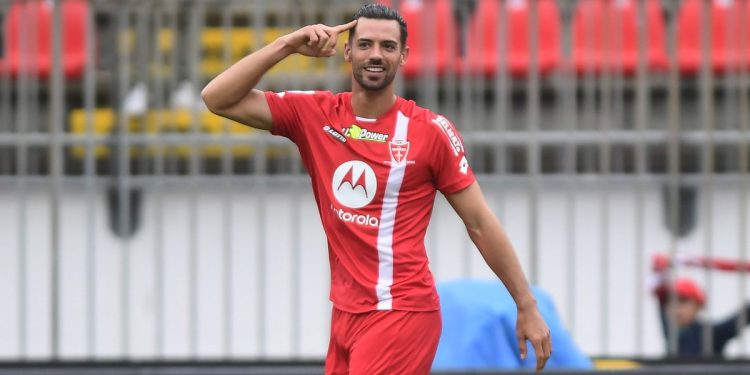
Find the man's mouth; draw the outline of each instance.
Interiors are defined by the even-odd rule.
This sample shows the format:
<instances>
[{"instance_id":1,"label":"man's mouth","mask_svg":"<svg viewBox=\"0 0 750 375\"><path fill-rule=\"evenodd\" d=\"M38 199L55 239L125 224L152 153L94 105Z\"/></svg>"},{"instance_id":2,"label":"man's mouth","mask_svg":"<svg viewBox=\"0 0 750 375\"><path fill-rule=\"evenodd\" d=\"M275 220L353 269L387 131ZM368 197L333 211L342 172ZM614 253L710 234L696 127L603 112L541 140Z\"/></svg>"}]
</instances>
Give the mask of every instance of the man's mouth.
<instances>
[{"instance_id":1,"label":"man's mouth","mask_svg":"<svg viewBox=\"0 0 750 375\"><path fill-rule=\"evenodd\" d=\"M364 70L375 73L380 73L385 71L385 68L381 66L366 66L368 67L364 67Z\"/></svg>"}]
</instances>

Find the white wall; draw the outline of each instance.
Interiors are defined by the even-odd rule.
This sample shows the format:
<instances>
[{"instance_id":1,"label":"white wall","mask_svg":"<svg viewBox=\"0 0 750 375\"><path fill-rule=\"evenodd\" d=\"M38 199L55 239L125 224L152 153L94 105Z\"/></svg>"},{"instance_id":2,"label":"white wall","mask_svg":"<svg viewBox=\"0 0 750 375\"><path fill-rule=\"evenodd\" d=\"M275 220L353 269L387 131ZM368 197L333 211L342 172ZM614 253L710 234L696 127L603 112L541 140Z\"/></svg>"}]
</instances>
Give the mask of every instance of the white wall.
<instances>
[{"instance_id":1,"label":"white wall","mask_svg":"<svg viewBox=\"0 0 750 375\"><path fill-rule=\"evenodd\" d=\"M268 192L236 187L227 193L220 187L191 192L187 190L145 191L141 228L127 244L117 239L109 228L104 193L88 194L75 189L64 191L61 208L61 295L60 314L61 354L67 358L85 358L90 345L87 329L92 321L94 354L102 359L122 356L123 254L129 254L129 345L125 353L136 358L184 358L191 355L190 336L191 313L190 250L197 253L196 356L215 359L224 355L224 323L230 321L229 354L240 359L259 356L321 358L326 351L329 319L327 249L309 187L276 188ZM538 208L538 285L553 295L559 311L584 350L592 354L627 355L658 355L664 352L653 299L647 293L648 266L652 252L668 250L671 237L665 227L661 190L655 186L647 187L644 197L644 245L636 244L636 194L630 186L610 186L608 198L608 241L602 242L603 197L596 186L583 184L570 191L557 185L542 188ZM15 358L23 352L34 358L44 358L50 354L50 201L45 191L28 191L23 199L16 188L0 188L0 347L0 358ZM443 198L439 198L427 240L433 270L440 281L467 276L483 278L493 277L467 238L462 225ZM508 230L523 263L528 270L530 214L528 189L524 186L499 188L485 183L485 191L492 206ZM721 256L739 258L739 191L732 187L714 187L712 215L712 251ZM744 299L738 294L739 276L713 272L709 315L719 318L733 311ZM678 243L678 250L690 254L702 253L707 227L706 212L698 211L698 227ZM19 317L19 251L25 245L26 281L25 325ZM164 300L159 301L155 265L159 237L164 257ZM226 248L231 255L231 309L226 312L223 256ZM89 237L94 242L94 284L89 284L87 254ZM164 308L163 346L158 349L155 329L159 308ZM93 285L95 300L93 317L87 310L87 285ZM93 202L93 232L89 232L87 200ZM259 275L264 275L265 299L259 302ZM605 248L608 255L608 273L600 267ZM603 276L609 281L605 300L601 289ZM728 352L736 356L742 349L734 342ZM642 314L643 328L637 331L636 314ZM646 263L636 265L636 251L640 251ZM694 271L690 274L706 284L702 272ZM19 348L21 333L26 335L25 351ZM265 313L266 323L261 325L260 315Z\"/></svg>"}]
</instances>

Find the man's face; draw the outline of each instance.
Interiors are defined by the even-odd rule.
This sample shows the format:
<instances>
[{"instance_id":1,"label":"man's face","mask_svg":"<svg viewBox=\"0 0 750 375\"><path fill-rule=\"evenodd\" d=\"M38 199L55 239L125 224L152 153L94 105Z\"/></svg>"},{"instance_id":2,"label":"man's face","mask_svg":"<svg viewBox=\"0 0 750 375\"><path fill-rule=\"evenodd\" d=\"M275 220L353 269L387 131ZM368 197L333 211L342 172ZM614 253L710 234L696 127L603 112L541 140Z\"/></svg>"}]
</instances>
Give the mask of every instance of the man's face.
<instances>
[{"instance_id":1,"label":"man's face","mask_svg":"<svg viewBox=\"0 0 750 375\"><path fill-rule=\"evenodd\" d=\"M679 327L684 327L689 325L696 321L697 316L701 309L701 306L697 302L692 299L682 297L678 297L674 307L671 311L672 318L675 319Z\"/></svg>"},{"instance_id":2,"label":"man's face","mask_svg":"<svg viewBox=\"0 0 750 375\"><path fill-rule=\"evenodd\" d=\"M345 47L345 55L346 61L351 62L354 79L363 89L370 91L379 91L389 86L392 82L399 67L405 63L408 49L403 47L400 42L400 30L398 22L394 20L359 18L354 34Z\"/></svg>"}]
</instances>

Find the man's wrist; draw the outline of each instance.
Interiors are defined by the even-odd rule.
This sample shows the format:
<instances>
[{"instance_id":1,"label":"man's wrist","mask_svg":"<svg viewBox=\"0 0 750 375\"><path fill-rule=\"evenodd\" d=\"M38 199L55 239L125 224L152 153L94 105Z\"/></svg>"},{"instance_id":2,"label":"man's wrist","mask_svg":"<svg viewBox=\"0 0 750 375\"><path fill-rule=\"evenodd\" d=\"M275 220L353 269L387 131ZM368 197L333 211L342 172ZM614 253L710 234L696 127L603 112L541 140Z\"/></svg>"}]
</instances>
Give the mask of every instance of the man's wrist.
<instances>
[{"instance_id":1,"label":"man's wrist","mask_svg":"<svg viewBox=\"0 0 750 375\"><path fill-rule=\"evenodd\" d=\"M516 302L517 307L518 311L527 311L532 310L537 308L537 302L535 298L530 295L523 298L518 299Z\"/></svg>"},{"instance_id":2,"label":"man's wrist","mask_svg":"<svg viewBox=\"0 0 750 375\"><path fill-rule=\"evenodd\" d=\"M292 45L289 39L289 35L285 35L278 38L273 43L277 44L277 48L283 53L284 53L285 57L290 55L296 52L296 47Z\"/></svg>"}]
</instances>

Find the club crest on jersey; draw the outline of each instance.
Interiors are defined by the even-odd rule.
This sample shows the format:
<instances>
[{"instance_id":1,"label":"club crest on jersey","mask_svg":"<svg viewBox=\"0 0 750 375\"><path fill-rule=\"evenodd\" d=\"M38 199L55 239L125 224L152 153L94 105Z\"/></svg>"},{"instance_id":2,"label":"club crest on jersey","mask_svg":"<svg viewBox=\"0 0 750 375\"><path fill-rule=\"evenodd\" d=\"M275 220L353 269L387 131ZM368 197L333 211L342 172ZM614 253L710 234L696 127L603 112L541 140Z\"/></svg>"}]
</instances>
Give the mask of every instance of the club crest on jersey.
<instances>
[{"instance_id":1,"label":"club crest on jersey","mask_svg":"<svg viewBox=\"0 0 750 375\"><path fill-rule=\"evenodd\" d=\"M381 133L370 131L357 125L353 124L347 128L343 128L343 132L345 136L351 139L357 140L377 142L381 143L385 143L388 139L389 135Z\"/></svg>"},{"instance_id":2,"label":"club crest on jersey","mask_svg":"<svg viewBox=\"0 0 750 375\"><path fill-rule=\"evenodd\" d=\"M410 146L409 141L400 140L397 140L389 142L389 149L391 157L391 161L396 164L402 164L406 162L408 153Z\"/></svg>"}]
</instances>

